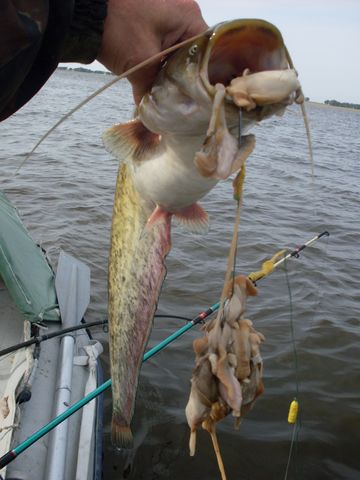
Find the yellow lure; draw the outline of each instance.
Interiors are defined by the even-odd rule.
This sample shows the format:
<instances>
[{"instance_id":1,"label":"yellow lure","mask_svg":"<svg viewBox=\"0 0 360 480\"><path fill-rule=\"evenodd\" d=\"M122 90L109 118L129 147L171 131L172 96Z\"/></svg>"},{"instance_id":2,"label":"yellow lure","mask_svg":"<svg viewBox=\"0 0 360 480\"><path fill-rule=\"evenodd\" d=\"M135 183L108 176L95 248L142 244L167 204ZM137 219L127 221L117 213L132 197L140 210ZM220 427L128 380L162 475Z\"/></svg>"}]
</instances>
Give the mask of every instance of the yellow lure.
<instances>
[{"instance_id":1,"label":"yellow lure","mask_svg":"<svg viewBox=\"0 0 360 480\"><path fill-rule=\"evenodd\" d=\"M270 274L274 270L275 266L275 263L282 257L283 257L286 252L286 250L285 249L276 253L271 259L266 261L262 263L262 267L260 271L255 272L251 272L248 276L250 280L251 280L255 283L260 279L265 277Z\"/></svg>"},{"instance_id":2,"label":"yellow lure","mask_svg":"<svg viewBox=\"0 0 360 480\"><path fill-rule=\"evenodd\" d=\"M288 419L288 423L291 424L295 424L297 419L298 412L299 406L298 402L295 398L291 403L289 408Z\"/></svg>"}]
</instances>

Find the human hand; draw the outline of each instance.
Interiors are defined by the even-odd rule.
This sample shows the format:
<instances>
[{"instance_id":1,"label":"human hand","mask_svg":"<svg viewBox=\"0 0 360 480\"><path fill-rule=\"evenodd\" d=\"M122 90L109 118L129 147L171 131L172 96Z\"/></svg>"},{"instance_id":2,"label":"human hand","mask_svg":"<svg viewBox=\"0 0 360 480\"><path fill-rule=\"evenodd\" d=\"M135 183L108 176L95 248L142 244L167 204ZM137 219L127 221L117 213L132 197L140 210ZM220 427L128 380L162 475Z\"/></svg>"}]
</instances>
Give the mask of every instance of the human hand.
<instances>
[{"instance_id":1,"label":"human hand","mask_svg":"<svg viewBox=\"0 0 360 480\"><path fill-rule=\"evenodd\" d=\"M105 21L102 45L98 59L102 64L114 73L119 75L141 62L167 48L181 41L191 37L207 29L207 25L204 21L197 3L193 0L108 0L108 15ZM161 64L157 63L143 68L128 77L132 85L135 102L138 104L143 96L151 87Z\"/></svg>"}]
</instances>

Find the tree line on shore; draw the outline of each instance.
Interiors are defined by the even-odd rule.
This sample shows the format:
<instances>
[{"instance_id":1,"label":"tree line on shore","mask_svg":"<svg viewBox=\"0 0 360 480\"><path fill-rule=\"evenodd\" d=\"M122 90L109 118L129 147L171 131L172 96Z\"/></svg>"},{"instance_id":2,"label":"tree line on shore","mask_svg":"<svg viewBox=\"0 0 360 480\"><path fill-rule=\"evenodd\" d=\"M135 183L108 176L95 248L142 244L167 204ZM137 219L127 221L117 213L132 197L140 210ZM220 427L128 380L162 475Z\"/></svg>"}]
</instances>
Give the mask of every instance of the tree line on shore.
<instances>
[{"instance_id":1,"label":"tree line on shore","mask_svg":"<svg viewBox=\"0 0 360 480\"><path fill-rule=\"evenodd\" d=\"M106 75L112 75L112 73L108 71L98 70L93 70L86 68L82 67L78 67L72 68L70 67L60 66L56 68L60 69L58 70L74 71L86 73L94 73Z\"/></svg>"},{"instance_id":2,"label":"tree line on shore","mask_svg":"<svg viewBox=\"0 0 360 480\"><path fill-rule=\"evenodd\" d=\"M345 102L341 102L334 100L326 100L324 103L328 105L342 107L357 109L360 109L360 104L357 104Z\"/></svg>"}]
</instances>

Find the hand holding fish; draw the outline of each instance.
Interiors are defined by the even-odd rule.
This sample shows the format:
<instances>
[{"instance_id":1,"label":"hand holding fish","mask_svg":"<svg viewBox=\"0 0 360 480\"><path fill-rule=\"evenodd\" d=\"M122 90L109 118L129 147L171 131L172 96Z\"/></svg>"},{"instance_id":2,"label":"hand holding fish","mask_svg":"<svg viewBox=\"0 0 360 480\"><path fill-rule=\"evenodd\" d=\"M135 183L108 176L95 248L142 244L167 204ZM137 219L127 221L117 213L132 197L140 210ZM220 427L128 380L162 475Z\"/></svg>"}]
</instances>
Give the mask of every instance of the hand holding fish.
<instances>
[{"instance_id":1,"label":"hand holding fish","mask_svg":"<svg viewBox=\"0 0 360 480\"><path fill-rule=\"evenodd\" d=\"M181 41L191 37L207 29L207 25L202 18L200 10L196 2L192 0L173 0L165 2L161 0L154 0L150 2L146 0L108 0L108 14L105 22L102 45L98 60L113 72L119 75L138 63ZM138 104L145 93L150 89L160 67L158 63L150 66L128 77L132 84L135 101Z\"/></svg>"}]
</instances>

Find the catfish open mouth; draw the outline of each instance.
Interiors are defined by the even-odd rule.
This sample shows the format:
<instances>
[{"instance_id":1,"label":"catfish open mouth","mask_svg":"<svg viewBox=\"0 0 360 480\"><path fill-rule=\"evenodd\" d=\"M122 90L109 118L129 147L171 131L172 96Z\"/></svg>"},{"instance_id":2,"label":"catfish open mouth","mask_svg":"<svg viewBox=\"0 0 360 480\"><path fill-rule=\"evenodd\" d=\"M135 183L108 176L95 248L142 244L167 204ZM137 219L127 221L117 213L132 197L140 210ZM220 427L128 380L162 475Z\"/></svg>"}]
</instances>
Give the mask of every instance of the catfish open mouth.
<instances>
[{"instance_id":1,"label":"catfish open mouth","mask_svg":"<svg viewBox=\"0 0 360 480\"><path fill-rule=\"evenodd\" d=\"M251 19L247 20L239 20L219 25L215 30L210 38L201 72L202 79L207 89L211 91L218 82L227 87L233 79L242 76L246 68L252 73L266 71L287 69L288 65L286 48L281 34L275 26L263 20Z\"/></svg>"}]
</instances>

